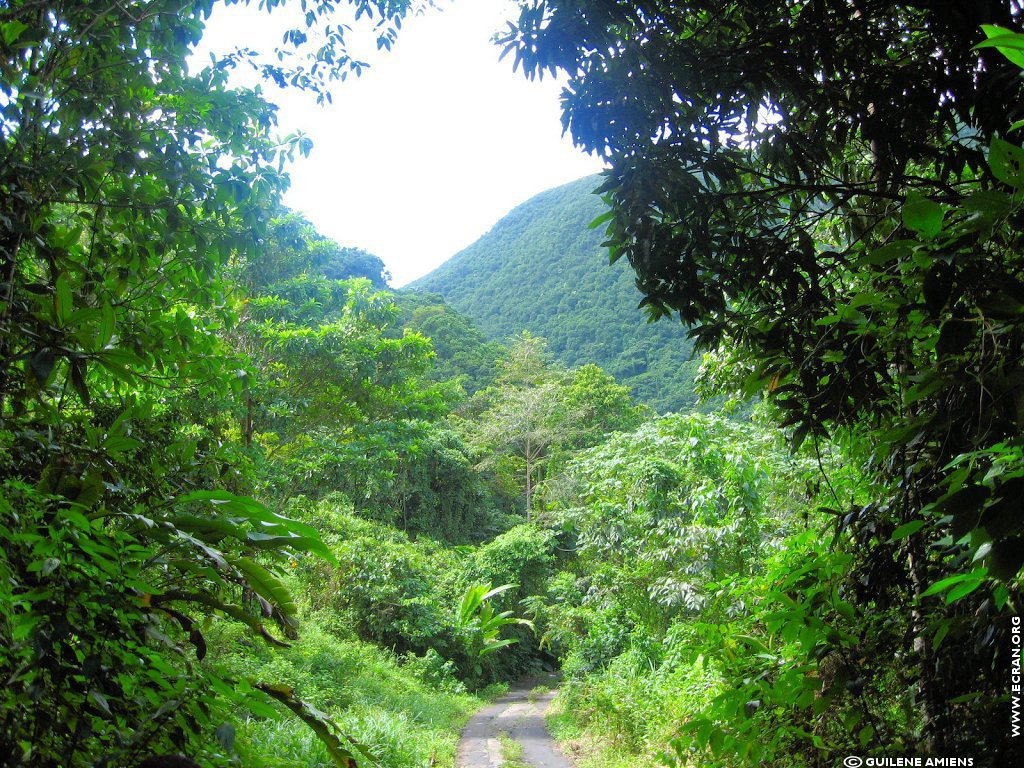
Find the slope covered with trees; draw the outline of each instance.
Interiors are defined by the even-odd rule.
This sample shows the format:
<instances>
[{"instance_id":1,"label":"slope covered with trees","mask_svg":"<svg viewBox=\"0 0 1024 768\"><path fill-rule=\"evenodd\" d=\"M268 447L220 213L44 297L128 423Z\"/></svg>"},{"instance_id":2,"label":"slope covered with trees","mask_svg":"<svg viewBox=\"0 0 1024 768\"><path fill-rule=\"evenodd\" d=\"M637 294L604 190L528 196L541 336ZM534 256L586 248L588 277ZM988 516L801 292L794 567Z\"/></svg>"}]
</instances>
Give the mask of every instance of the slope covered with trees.
<instances>
[{"instance_id":1,"label":"slope covered with trees","mask_svg":"<svg viewBox=\"0 0 1024 768\"><path fill-rule=\"evenodd\" d=\"M599 179L590 176L540 194L518 206L475 243L426 276L409 285L409 289L439 293L458 311L473 319L489 338L502 342L524 330L547 339L551 353L566 366L594 363L631 387L639 400L659 410L686 409L695 403L692 380L700 363L691 359L691 347L683 325L645 323L645 314L638 308L642 295L635 289L633 273L623 264L609 265L602 230L588 226L607 209L593 193Z\"/></svg>"}]
</instances>

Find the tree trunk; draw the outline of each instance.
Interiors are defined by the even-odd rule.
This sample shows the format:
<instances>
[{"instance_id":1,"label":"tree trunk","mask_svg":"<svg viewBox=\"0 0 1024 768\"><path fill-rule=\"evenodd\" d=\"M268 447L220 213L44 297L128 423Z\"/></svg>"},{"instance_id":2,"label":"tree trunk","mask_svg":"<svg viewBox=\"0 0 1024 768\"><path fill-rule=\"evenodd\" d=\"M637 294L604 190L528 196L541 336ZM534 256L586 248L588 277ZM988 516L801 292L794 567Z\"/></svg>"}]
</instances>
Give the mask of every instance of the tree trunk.
<instances>
[{"instance_id":1,"label":"tree trunk","mask_svg":"<svg viewBox=\"0 0 1024 768\"><path fill-rule=\"evenodd\" d=\"M527 522L531 522L532 486L532 477L533 465L531 459L529 442L527 442L527 450L525 456L526 465L525 476L525 498Z\"/></svg>"}]
</instances>

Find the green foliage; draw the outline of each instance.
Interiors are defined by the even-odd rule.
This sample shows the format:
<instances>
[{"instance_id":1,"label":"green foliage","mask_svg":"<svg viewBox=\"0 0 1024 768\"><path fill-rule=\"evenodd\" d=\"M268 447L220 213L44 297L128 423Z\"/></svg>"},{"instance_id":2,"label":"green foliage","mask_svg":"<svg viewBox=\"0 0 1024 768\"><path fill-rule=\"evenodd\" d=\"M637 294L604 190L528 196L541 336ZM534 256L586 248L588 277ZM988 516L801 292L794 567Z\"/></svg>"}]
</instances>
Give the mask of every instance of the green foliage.
<instances>
[{"instance_id":1,"label":"green foliage","mask_svg":"<svg viewBox=\"0 0 1024 768\"><path fill-rule=\"evenodd\" d=\"M636 291L631 273L621 265L609 266L600 231L590 228L589 223L606 210L598 197L592 194L599 181L591 176L543 193L517 207L494 226L488 234L425 277L409 285L411 289L441 294L453 308L473 319L490 339L504 340L525 330L549 340L553 356L568 368L594 363L631 388L638 400L661 411L686 409L696 403L691 382L699 363L692 359L684 328L646 324L637 306L642 296Z\"/></svg>"},{"instance_id":2,"label":"green foliage","mask_svg":"<svg viewBox=\"0 0 1024 768\"><path fill-rule=\"evenodd\" d=\"M527 763L522 761L524 749L523 745L519 742L513 739L508 733L501 732L497 735L501 746L502 761L502 765L508 768L529 768Z\"/></svg>"},{"instance_id":3,"label":"green foliage","mask_svg":"<svg viewBox=\"0 0 1024 768\"><path fill-rule=\"evenodd\" d=\"M790 456L766 430L716 416L670 415L647 423L634 433L613 435L603 443L575 456L558 478L548 480L549 520L561 527L576 554L528 605L549 648L561 655L568 680L561 703L572 720L604 740L606 754L654 765L654 755L674 744L682 758L709 765L786 762L803 752L804 736L824 722L835 723L863 702L841 698L838 687L812 711L823 686L817 668L826 656L866 654L851 631L856 612L841 591L851 558L831 552L819 519L811 513L817 501L818 462ZM858 498L866 489L835 457L823 456L835 492ZM837 754L856 752L857 741L843 740L841 729L829 736ZM751 720L745 707L754 700L763 711Z\"/></svg>"},{"instance_id":4,"label":"green foliage","mask_svg":"<svg viewBox=\"0 0 1024 768\"><path fill-rule=\"evenodd\" d=\"M786 508L802 502L789 486L794 469L768 437L752 428L716 416L666 416L647 424L635 433L618 435L573 460L559 479L550 516L573 532L581 565L585 568L594 590L615 595L615 600L651 632L660 635L673 617L689 613L715 614L706 585L727 575L750 573L795 520L787 518Z\"/></svg>"},{"instance_id":5,"label":"green foliage","mask_svg":"<svg viewBox=\"0 0 1024 768\"><path fill-rule=\"evenodd\" d=\"M0 561L3 577L3 673L5 677L0 748L13 764L58 765L114 754L126 764L164 741L159 732L171 733L184 749L197 749L197 732L212 730L223 711L202 712L202 702L210 697L210 683L195 671L195 656L205 654L205 641L182 612L184 634L178 634L150 604L152 591L137 555L142 542L128 532L107 529L102 520L91 520L79 510L68 508L62 497L45 495L18 481L4 483L0 530L6 543ZM137 723L135 735L125 735L119 723ZM118 675L129 668L138 672L123 682ZM143 727L142 712L150 724Z\"/></svg>"},{"instance_id":6,"label":"green foliage","mask_svg":"<svg viewBox=\"0 0 1024 768\"><path fill-rule=\"evenodd\" d=\"M517 642L517 638L500 638L502 627L517 624L533 628L533 624L528 620L514 617L511 610L496 612L490 599L507 590L514 588L518 585L508 584L494 588L487 584L470 586L465 592L459 605L455 626L469 637L469 655L479 657L494 652Z\"/></svg>"},{"instance_id":7,"label":"green foliage","mask_svg":"<svg viewBox=\"0 0 1024 768\"><path fill-rule=\"evenodd\" d=\"M617 383L613 376L594 364L589 363L570 371L560 396L564 400L565 408L571 415L571 444L577 448L585 448L598 443L609 433L631 431L640 425L644 416L650 415L648 409L636 405L628 386Z\"/></svg>"},{"instance_id":8,"label":"green foliage","mask_svg":"<svg viewBox=\"0 0 1024 768\"><path fill-rule=\"evenodd\" d=\"M400 652L413 651L422 655L429 649L447 651L452 642L450 621L443 606L455 599L458 576L455 553L444 549L428 540L412 541L404 534L385 524L364 520L338 507L336 499L329 499L305 511L304 517L318 521L332 547L337 563L310 563L302 570L307 576L304 598L314 610L330 609L344 617L348 627L362 639ZM436 577L438 570L449 575L450 584Z\"/></svg>"},{"instance_id":9,"label":"green foliage","mask_svg":"<svg viewBox=\"0 0 1024 768\"><path fill-rule=\"evenodd\" d=\"M267 228L267 234L260 248L235 259L231 267L231 277L249 292L258 295L271 287L305 275L335 280L367 279L376 290L386 289L389 276L380 258L361 249L341 246L317 232L313 225L300 215L282 208L277 211L279 215L271 219Z\"/></svg>"},{"instance_id":10,"label":"green foliage","mask_svg":"<svg viewBox=\"0 0 1024 768\"><path fill-rule=\"evenodd\" d=\"M304 600L312 611L333 611L358 638L422 660L423 674L431 678L446 670L476 689L489 682L517 677L536 663L537 649L528 630L516 630L499 640L502 629L530 623L513 617L514 609L497 610L496 600L500 595L506 606L513 606L542 585L551 562L552 534L530 526L518 526L478 547L450 547L423 536L413 539L390 525L360 518L339 505L336 497L314 505L303 501L294 512L306 520L317 520L337 562L307 562L298 568ZM509 584L514 579L518 587L507 586L492 593L480 585L500 581ZM490 653L514 642L520 645L501 654Z\"/></svg>"},{"instance_id":11,"label":"green foliage","mask_svg":"<svg viewBox=\"0 0 1024 768\"><path fill-rule=\"evenodd\" d=\"M511 476L522 492L528 521L533 511L535 490L542 481L553 459L568 450L594 444L610 431L631 428L638 423L644 410L633 404L627 387L617 383L594 364L568 371L553 365L547 353L545 340L523 331L499 361L499 371L495 385L479 392L463 409L468 417L462 424L471 441L486 453L481 466L494 468L500 475Z\"/></svg>"},{"instance_id":12,"label":"green foliage","mask_svg":"<svg viewBox=\"0 0 1024 768\"><path fill-rule=\"evenodd\" d=\"M764 433L718 416L663 416L631 434L615 435L603 444L577 455L559 477L549 482L550 518L573 536L577 560L574 567L585 587L563 579L550 585L555 590L549 625L550 640L571 645L579 620L605 624L605 632L587 632L591 669L621 651L624 638L636 626L655 639L662 637L673 620L686 616L718 616L732 607L721 601L712 585L723 577L755 572L766 555L800 522L796 512L806 504L798 464L788 460ZM618 638L607 643L596 642L602 636ZM589 606L600 606L596 614Z\"/></svg>"},{"instance_id":13,"label":"green foliage","mask_svg":"<svg viewBox=\"0 0 1024 768\"><path fill-rule=\"evenodd\" d=\"M230 337L235 348L249 360L256 377L244 390L240 405L241 437L244 444L261 446L272 460L261 462L266 492L285 498L296 493L317 494L323 489L345 489L348 482L370 482L382 476L395 452L416 450L409 442L425 431L416 422L438 416L443 402L441 391L423 381L431 355L430 341L416 334L395 332L399 312L389 294L373 291L366 280L338 281L302 275L265 287L246 302L246 310Z\"/></svg>"},{"instance_id":14,"label":"green foliage","mask_svg":"<svg viewBox=\"0 0 1024 768\"><path fill-rule=\"evenodd\" d=\"M344 458L335 486L351 499L359 513L373 519L389 522L412 534L420 534L452 542L478 541L509 527L503 520L510 503L481 478L473 466L473 451L458 434L439 425L421 421L372 423L369 429L357 431L352 441L338 451ZM325 479L321 473L313 482L322 487Z\"/></svg>"},{"instance_id":15,"label":"green foliage","mask_svg":"<svg viewBox=\"0 0 1024 768\"><path fill-rule=\"evenodd\" d=\"M464 580L468 585L493 584L517 585L506 589L500 596L503 606L518 616L528 612L528 598L541 592L555 560L556 538L552 531L529 524L520 524L486 542L476 549L465 564ZM471 652L465 663L473 681L514 680L528 673L537 673L539 664L550 663L538 647L537 638L532 622L520 622L521 626L508 625L506 638L516 644L501 653L479 658L477 653Z\"/></svg>"},{"instance_id":16,"label":"green foliage","mask_svg":"<svg viewBox=\"0 0 1024 768\"><path fill-rule=\"evenodd\" d=\"M471 320L448 305L442 295L416 291L404 291L397 294L396 301L402 312L402 325L431 339L435 355L433 367L428 375L435 381L458 381L469 395L493 383L496 363L501 353L501 346L494 342L489 342Z\"/></svg>"},{"instance_id":17,"label":"green foliage","mask_svg":"<svg viewBox=\"0 0 1024 768\"><path fill-rule=\"evenodd\" d=\"M283 501L296 494L318 497L338 490L346 494L361 514L401 526L404 530L459 541L477 540L501 527L500 510L507 506L474 473L469 449L457 435L435 422L444 412L446 398L458 397L458 383L442 380L434 366L434 343L405 325L394 294L376 291L364 280L335 280L316 274L325 253L335 262L338 249L293 215L274 222L272 242L253 257L238 258L234 269L249 288L240 322L230 331L230 342L248 360L251 371L238 406L242 442L252 449L260 492ZM449 346L473 342L471 327L462 322L443 341Z\"/></svg>"},{"instance_id":18,"label":"green foliage","mask_svg":"<svg viewBox=\"0 0 1024 768\"><path fill-rule=\"evenodd\" d=\"M940 755L971 752L978 760L1002 763L1015 751L989 704L1006 694L1007 615L1019 610L1024 524L1015 510L1020 483L1021 388L1024 330L1020 203L1022 147L1007 140L1022 101L1017 2L850 4L841 0L668 5L545 1L528 5L505 39L529 74L563 69L569 77L563 121L580 145L609 158L602 189L613 213L606 219L613 258L627 257L653 317L679 315L700 344L732 346L747 372L744 390L771 399L796 445L830 437L863 444L864 471L877 484L870 499L828 501L837 522L835 546L853 556L845 586L859 611L857 629L873 658L900 658L894 671L915 694L916 718L889 717L889 726L861 725L864 750ZM767 741L779 761L799 743L831 756L829 740L818 734L786 745ZM893 620L884 631L867 618L878 613ZM732 750L719 736L712 751Z\"/></svg>"},{"instance_id":19,"label":"green foliage","mask_svg":"<svg viewBox=\"0 0 1024 768\"><path fill-rule=\"evenodd\" d=\"M232 258L258 250L266 215L287 183L283 165L296 153L309 153L307 138L275 136L275 109L258 91L227 88L228 69L250 58L248 51L190 74L186 61L214 2L70 3L12 1L0 8L0 452L0 676L0 753L9 765L137 765L144 757L184 751L203 764L231 759L231 725L221 720L230 701L272 711L269 698L248 681L230 685L196 663L206 652L205 618L227 616L276 645L295 634L295 605L276 572L284 559L326 552L314 531L236 493L250 490L237 447L226 441L232 398L242 393L247 376L220 339L237 321L225 275ZM351 66L339 32L328 30L317 51L309 52L303 33L290 34L291 65L262 69L278 81L316 90ZM384 39L407 3L358 3L380 19ZM338 6L334 0L321 0L320 11ZM302 28L321 22L311 13Z\"/></svg>"},{"instance_id":20,"label":"green foliage","mask_svg":"<svg viewBox=\"0 0 1024 768\"><path fill-rule=\"evenodd\" d=\"M290 649L271 653L248 645L244 636L225 626L217 626L215 649L207 663L232 678L270 677L291 688L305 700L327 713L354 742L359 751L372 758L361 764L380 764L396 768L419 768L433 761L441 765L453 759L458 730L470 712L483 702L466 694L450 669L431 661L429 656L401 656L350 637L344 627L345 619L324 611L303 617L308 629L301 643ZM246 765L321 768L332 765L325 747L303 726L290 719L273 719L239 710L237 743Z\"/></svg>"},{"instance_id":21,"label":"green foliage","mask_svg":"<svg viewBox=\"0 0 1024 768\"><path fill-rule=\"evenodd\" d=\"M553 562L554 535L551 531L528 524L521 524L495 537L475 550L468 568L471 578L482 581L513 583L519 586L508 596L518 599L537 593L547 575L548 566Z\"/></svg>"}]
</instances>

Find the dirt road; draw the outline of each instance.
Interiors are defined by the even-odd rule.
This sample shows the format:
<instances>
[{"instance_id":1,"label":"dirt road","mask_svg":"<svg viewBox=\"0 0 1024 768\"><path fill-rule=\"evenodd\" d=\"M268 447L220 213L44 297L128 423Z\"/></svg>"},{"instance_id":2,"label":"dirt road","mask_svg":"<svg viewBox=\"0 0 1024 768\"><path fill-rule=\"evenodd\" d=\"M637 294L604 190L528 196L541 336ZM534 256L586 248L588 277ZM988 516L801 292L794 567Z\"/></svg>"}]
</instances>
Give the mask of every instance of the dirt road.
<instances>
[{"instance_id":1,"label":"dirt road","mask_svg":"<svg viewBox=\"0 0 1024 768\"><path fill-rule=\"evenodd\" d=\"M518 688L474 715L463 731L457 755L457 768L500 768L503 764L502 751L499 734L506 733L522 746L521 762L533 768L573 768L572 763L561 753L546 727L545 716L555 692L551 692L538 696L529 697L529 687Z\"/></svg>"}]
</instances>

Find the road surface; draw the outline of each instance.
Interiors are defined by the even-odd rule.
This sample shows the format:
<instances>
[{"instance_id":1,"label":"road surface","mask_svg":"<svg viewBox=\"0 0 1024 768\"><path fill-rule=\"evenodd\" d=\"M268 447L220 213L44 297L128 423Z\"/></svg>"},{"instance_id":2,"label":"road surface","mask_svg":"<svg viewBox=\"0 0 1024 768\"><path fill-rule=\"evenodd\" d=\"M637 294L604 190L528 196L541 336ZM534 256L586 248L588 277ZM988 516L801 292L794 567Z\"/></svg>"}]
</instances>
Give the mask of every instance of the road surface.
<instances>
[{"instance_id":1,"label":"road surface","mask_svg":"<svg viewBox=\"0 0 1024 768\"><path fill-rule=\"evenodd\" d=\"M538 696L529 697L529 689L521 685L474 715L463 731L457 755L457 768L499 768L504 764L499 736L503 732L523 746L522 755L519 760L532 768L573 768L572 764L561 752L548 731L544 718L555 691Z\"/></svg>"}]
</instances>

